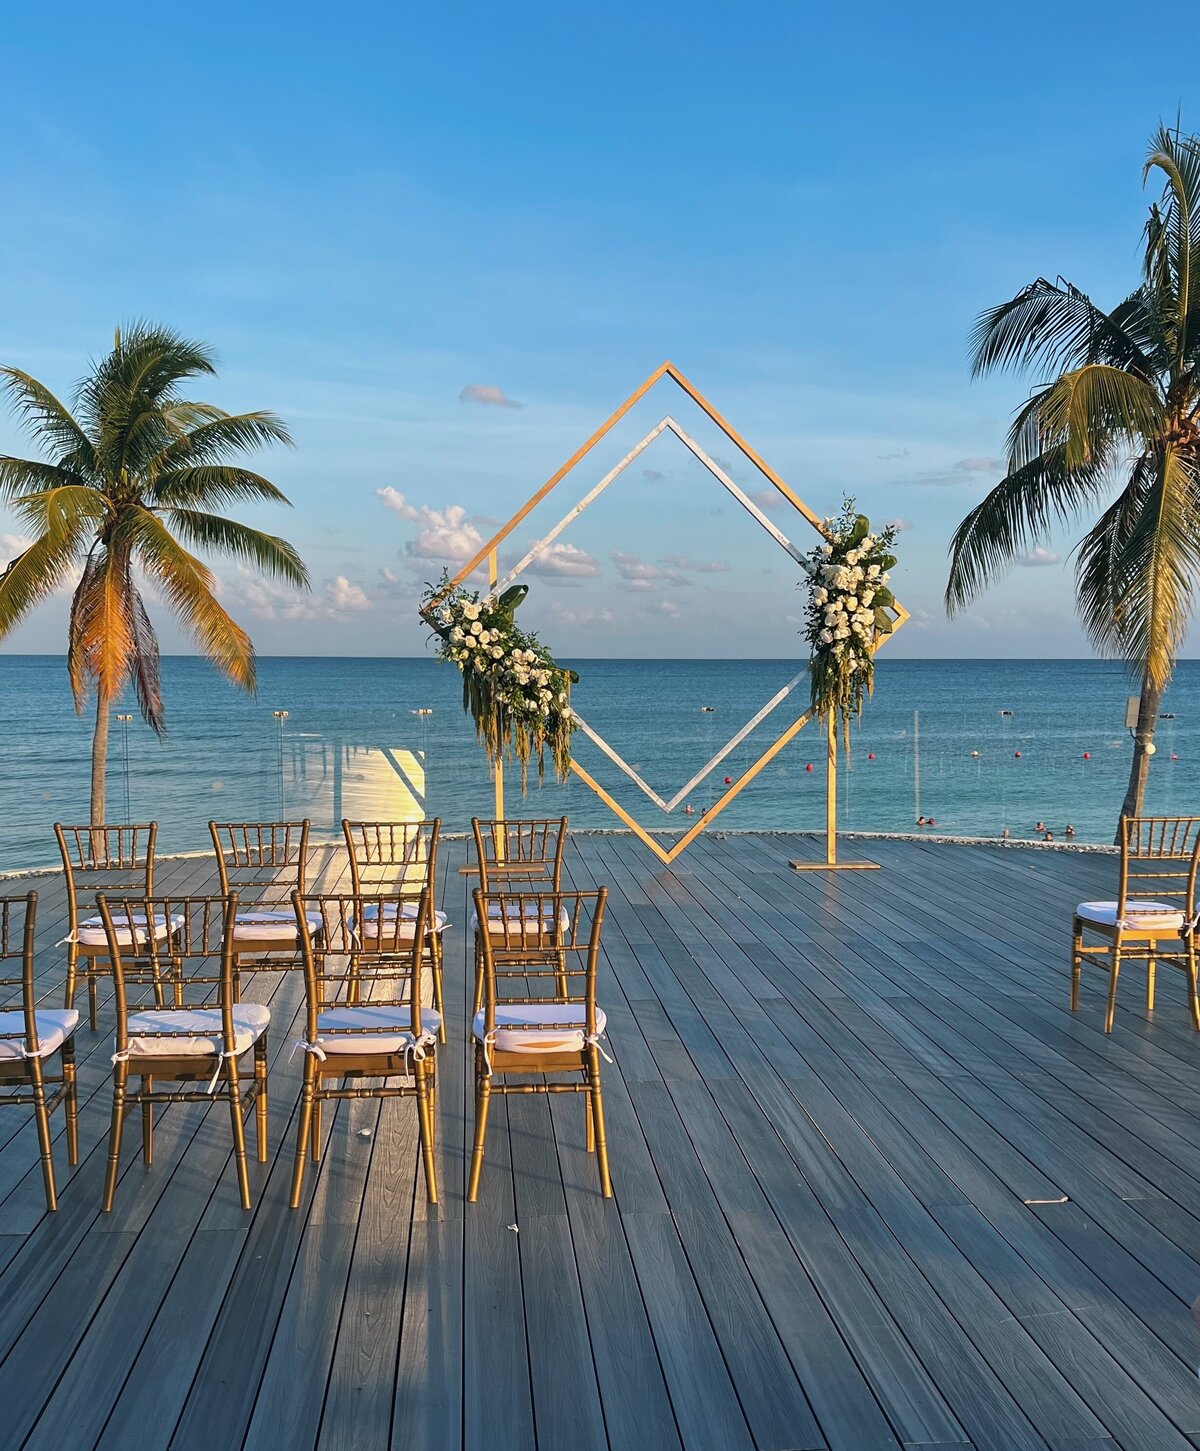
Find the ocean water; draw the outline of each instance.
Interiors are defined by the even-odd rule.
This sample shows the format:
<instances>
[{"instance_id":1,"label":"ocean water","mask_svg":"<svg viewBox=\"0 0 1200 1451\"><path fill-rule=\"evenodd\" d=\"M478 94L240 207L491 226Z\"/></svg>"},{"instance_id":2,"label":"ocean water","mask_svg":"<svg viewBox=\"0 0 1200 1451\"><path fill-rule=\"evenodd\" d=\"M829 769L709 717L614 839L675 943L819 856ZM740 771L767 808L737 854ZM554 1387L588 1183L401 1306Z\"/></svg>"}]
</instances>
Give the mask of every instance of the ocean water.
<instances>
[{"instance_id":1,"label":"ocean water","mask_svg":"<svg viewBox=\"0 0 1200 1451\"><path fill-rule=\"evenodd\" d=\"M162 853L207 847L207 821L311 816L316 835L331 836L343 816L381 819L418 810L442 817L445 831L467 829L471 816L491 814L492 791L485 763L461 704L458 674L430 659L267 658L260 661L258 697L237 693L200 660L175 656L162 662L169 730L161 743L125 704L134 721L113 725L107 802L109 820L158 820ZM1031 836L1040 819L1060 838L1069 821L1082 841L1110 841L1128 775L1132 747L1123 723L1129 679L1117 664L1093 661L879 661L876 691L854 736L852 762L839 778L839 824L846 829L909 831L920 814L934 818L939 834ZM668 799L800 669L797 661L582 661L574 701L581 714L660 795ZM0 811L0 870L55 862L52 822L87 819L91 721L75 717L61 658L0 655L0 725L4 740ZM811 725L787 746L720 817L721 828L818 829L824 814L824 743ZM1200 812L1200 662L1183 662L1164 703L1147 809L1166 812ZM620 825L583 783L531 785L523 800L518 775L509 773L507 804L511 814L568 814L577 828ZM698 814L800 713L803 681L686 800ZM668 817L591 744L577 733L577 758L646 826L685 827L684 802Z\"/></svg>"}]
</instances>

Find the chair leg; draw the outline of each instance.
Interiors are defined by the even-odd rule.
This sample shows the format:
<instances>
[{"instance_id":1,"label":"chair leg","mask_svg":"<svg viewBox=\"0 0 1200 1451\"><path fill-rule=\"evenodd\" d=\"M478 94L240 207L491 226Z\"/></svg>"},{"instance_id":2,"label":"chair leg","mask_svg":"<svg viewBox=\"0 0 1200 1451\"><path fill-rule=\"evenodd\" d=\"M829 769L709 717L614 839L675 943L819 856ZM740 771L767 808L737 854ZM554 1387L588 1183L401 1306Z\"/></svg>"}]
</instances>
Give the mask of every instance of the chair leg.
<instances>
[{"instance_id":1,"label":"chair leg","mask_svg":"<svg viewBox=\"0 0 1200 1451\"><path fill-rule=\"evenodd\" d=\"M1197 967L1197 958L1189 938L1186 970L1188 985L1189 1004L1192 1023L1194 1030L1200 1031L1200 996L1198 996Z\"/></svg>"},{"instance_id":2,"label":"chair leg","mask_svg":"<svg viewBox=\"0 0 1200 1451\"><path fill-rule=\"evenodd\" d=\"M1114 1023L1118 981L1121 956L1120 949L1114 944L1112 955L1104 1029L1104 1033L1111 1033Z\"/></svg>"},{"instance_id":3,"label":"chair leg","mask_svg":"<svg viewBox=\"0 0 1200 1451\"><path fill-rule=\"evenodd\" d=\"M293 1210L299 1207L306 1159L313 1117L316 1068L311 1054L306 1054L303 1085L301 1096L296 1150L293 1172L290 1206Z\"/></svg>"},{"instance_id":4,"label":"chair leg","mask_svg":"<svg viewBox=\"0 0 1200 1451\"><path fill-rule=\"evenodd\" d=\"M78 963L73 950L68 954L64 1000L64 1006L67 1010L73 1007L76 992Z\"/></svg>"},{"instance_id":5,"label":"chair leg","mask_svg":"<svg viewBox=\"0 0 1200 1451\"><path fill-rule=\"evenodd\" d=\"M310 1139L310 1155L312 1163L319 1164L321 1156L322 1118L322 1101L318 1098L314 1098Z\"/></svg>"},{"instance_id":6,"label":"chair leg","mask_svg":"<svg viewBox=\"0 0 1200 1451\"><path fill-rule=\"evenodd\" d=\"M73 1167L78 1164L78 1101L77 1074L74 1039L70 1038L64 1043L61 1056L65 1089L64 1099L68 1160L68 1164Z\"/></svg>"},{"instance_id":7,"label":"chair leg","mask_svg":"<svg viewBox=\"0 0 1200 1451\"><path fill-rule=\"evenodd\" d=\"M1071 972L1070 995L1070 1011L1075 1012L1078 1008L1081 978L1082 960L1082 932L1076 924L1072 939Z\"/></svg>"},{"instance_id":8,"label":"chair leg","mask_svg":"<svg viewBox=\"0 0 1200 1451\"><path fill-rule=\"evenodd\" d=\"M39 1060L29 1060L33 1091L34 1109L47 1210L53 1212L57 1210L57 1200L53 1162L51 1132L44 1085L42 1078L42 1066Z\"/></svg>"},{"instance_id":9,"label":"chair leg","mask_svg":"<svg viewBox=\"0 0 1200 1451\"><path fill-rule=\"evenodd\" d=\"M96 964L96 959L88 959L86 971L87 978L89 1010L89 1026L93 1032L97 1030L98 1008L98 998Z\"/></svg>"},{"instance_id":10,"label":"chair leg","mask_svg":"<svg viewBox=\"0 0 1200 1451\"><path fill-rule=\"evenodd\" d=\"M104 1213L111 1212L118 1178L121 1148L126 1102L127 1065L119 1062L114 1069L113 1102L103 1204Z\"/></svg>"},{"instance_id":11,"label":"chair leg","mask_svg":"<svg viewBox=\"0 0 1200 1451\"><path fill-rule=\"evenodd\" d=\"M1156 958L1153 947L1151 946L1147 960L1146 1008L1148 1013L1153 1012L1154 1008L1156 967Z\"/></svg>"},{"instance_id":12,"label":"chair leg","mask_svg":"<svg viewBox=\"0 0 1200 1451\"><path fill-rule=\"evenodd\" d=\"M602 1193L604 1198L611 1198L612 1194L603 1109L599 1055L595 1045L590 1045L588 1054L589 1064L590 1098L594 1122L595 1146Z\"/></svg>"},{"instance_id":13,"label":"chair leg","mask_svg":"<svg viewBox=\"0 0 1200 1451\"><path fill-rule=\"evenodd\" d=\"M483 1162L490 1101L490 1080L482 1071L482 1065L477 1062L477 1087L475 1133L467 1195L467 1202L472 1203L476 1202L479 1180Z\"/></svg>"},{"instance_id":14,"label":"chair leg","mask_svg":"<svg viewBox=\"0 0 1200 1451\"><path fill-rule=\"evenodd\" d=\"M429 1094L429 1076L423 1063L416 1065L415 1080L418 1103L418 1123L428 1203L435 1205L438 1201L434 1148L433 1117Z\"/></svg>"},{"instance_id":15,"label":"chair leg","mask_svg":"<svg viewBox=\"0 0 1200 1451\"><path fill-rule=\"evenodd\" d=\"M474 973L475 971L473 1002L473 1014L478 1013L482 1006L484 983L483 958L481 940L478 930L475 935L474 960Z\"/></svg>"},{"instance_id":16,"label":"chair leg","mask_svg":"<svg viewBox=\"0 0 1200 1451\"><path fill-rule=\"evenodd\" d=\"M153 1104L143 1099L142 1106L142 1122L143 1160L146 1165L151 1165L153 1161ZM141 1089L143 1094L150 1092L153 1086L153 1077L144 1075L141 1080Z\"/></svg>"},{"instance_id":17,"label":"chair leg","mask_svg":"<svg viewBox=\"0 0 1200 1451\"><path fill-rule=\"evenodd\" d=\"M228 1094L237 1176L242 1210L251 1209L251 1201L243 1116L238 1070L236 1060L232 1058L226 1060Z\"/></svg>"},{"instance_id":18,"label":"chair leg","mask_svg":"<svg viewBox=\"0 0 1200 1451\"><path fill-rule=\"evenodd\" d=\"M268 1115L268 1064L266 1039L265 1034L256 1042L254 1067L255 1075L256 1134L257 1159L259 1163L267 1163Z\"/></svg>"},{"instance_id":19,"label":"chair leg","mask_svg":"<svg viewBox=\"0 0 1200 1451\"><path fill-rule=\"evenodd\" d=\"M588 1091L583 1094L585 1105L585 1148L588 1153L593 1153L595 1146L595 1136L594 1113L590 1085Z\"/></svg>"},{"instance_id":20,"label":"chair leg","mask_svg":"<svg viewBox=\"0 0 1200 1451\"><path fill-rule=\"evenodd\" d=\"M446 1030L446 1021L444 1007L442 965L443 967L443 952L441 934L435 932L432 936L432 967L434 1004L440 1019L438 1034L439 1042L444 1045L447 1041Z\"/></svg>"}]
</instances>

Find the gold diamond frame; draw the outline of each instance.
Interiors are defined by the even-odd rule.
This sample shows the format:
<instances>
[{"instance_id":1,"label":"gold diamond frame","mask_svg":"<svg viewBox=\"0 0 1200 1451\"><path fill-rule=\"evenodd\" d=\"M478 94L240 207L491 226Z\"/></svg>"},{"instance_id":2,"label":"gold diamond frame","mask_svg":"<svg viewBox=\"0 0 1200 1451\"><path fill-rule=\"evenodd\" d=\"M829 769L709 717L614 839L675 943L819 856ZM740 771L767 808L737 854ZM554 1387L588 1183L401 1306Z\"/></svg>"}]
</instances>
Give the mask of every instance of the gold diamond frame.
<instances>
[{"instance_id":1,"label":"gold diamond frame","mask_svg":"<svg viewBox=\"0 0 1200 1451\"><path fill-rule=\"evenodd\" d=\"M664 429L671 429L795 561L801 554L782 533L668 415L544 538L538 541L504 580L497 580L497 548L618 423L661 379L671 379L701 410L724 436L819 534L825 535L822 521L669 360L654 371L642 383L449 582L448 589L462 584L481 564L488 564L489 596L506 589L532 560ZM801 713L717 800L711 808L669 848L662 846L577 760L570 767L664 864L671 864L803 728L813 716L810 708ZM832 719L827 724L826 862L813 864L832 867L875 865L836 862L836 733ZM503 817L503 777L498 766L496 774L496 816ZM892 635L910 616L898 601L892 608L895 619ZM595 741L598 735L589 726L586 733ZM606 753L616 759L616 753L609 747Z\"/></svg>"}]
</instances>

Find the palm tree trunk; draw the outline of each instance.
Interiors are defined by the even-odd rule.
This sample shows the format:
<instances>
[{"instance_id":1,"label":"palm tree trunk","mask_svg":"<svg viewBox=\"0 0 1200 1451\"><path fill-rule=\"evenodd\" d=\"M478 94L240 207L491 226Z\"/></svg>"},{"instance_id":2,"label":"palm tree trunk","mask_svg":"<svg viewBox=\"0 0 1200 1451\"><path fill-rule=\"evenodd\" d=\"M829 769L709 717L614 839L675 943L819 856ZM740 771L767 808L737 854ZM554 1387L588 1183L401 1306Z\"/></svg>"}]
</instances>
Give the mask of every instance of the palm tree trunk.
<instances>
[{"instance_id":1,"label":"palm tree trunk","mask_svg":"<svg viewBox=\"0 0 1200 1451\"><path fill-rule=\"evenodd\" d=\"M92 749L90 821L92 825L104 824L106 814L105 795L106 766L110 719L109 704L103 692L98 689L96 715Z\"/></svg>"},{"instance_id":2,"label":"palm tree trunk","mask_svg":"<svg viewBox=\"0 0 1200 1451\"><path fill-rule=\"evenodd\" d=\"M1153 685L1148 675L1144 675L1142 685L1132 764L1129 782L1121 810L1121 817L1142 815L1151 754L1146 749L1146 745L1152 745L1164 688ZM1119 822L1115 842L1120 843L1120 827Z\"/></svg>"}]
</instances>

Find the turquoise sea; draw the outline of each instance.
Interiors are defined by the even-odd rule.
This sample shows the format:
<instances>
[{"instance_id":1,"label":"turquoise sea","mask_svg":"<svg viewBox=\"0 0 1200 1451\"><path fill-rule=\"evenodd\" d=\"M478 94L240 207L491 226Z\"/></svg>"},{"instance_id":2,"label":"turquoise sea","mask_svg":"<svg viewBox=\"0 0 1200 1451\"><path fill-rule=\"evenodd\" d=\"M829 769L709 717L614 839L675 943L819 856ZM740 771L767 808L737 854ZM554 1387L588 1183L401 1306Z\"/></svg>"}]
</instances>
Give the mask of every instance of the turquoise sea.
<instances>
[{"instance_id":1,"label":"turquoise sea","mask_svg":"<svg viewBox=\"0 0 1200 1451\"><path fill-rule=\"evenodd\" d=\"M386 817L421 804L449 830L467 829L472 814L489 815L493 797L485 765L461 706L458 674L430 659L262 658L258 698L248 698L224 684L204 661L176 656L163 661L170 733L161 743L138 718L112 727L108 818L159 821L161 852L205 848L208 819L255 820L308 814L320 834L336 832L341 816ZM880 661L875 696L854 736L852 765L839 779L840 825L849 829L908 831L919 814L933 817L940 834L1029 836L1040 819L1060 837L1069 821L1082 841L1109 841L1126 782L1132 745L1122 723L1129 680L1118 665L1093 661ZM575 707L663 798L671 797L799 668L797 661L580 661ZM56 657L0 656L0 722L5 746L0 808L0 870L55 861L52 821L86 819L91 721L73 715L63 661ZM823 743L808 726L720 817L721 828L816 829L824 818ZM1164 704L1148 804L1154 811L1200 811L1200 662L1183 662ZM517 778L509 776L508 809L515 814L567 814L578 828L620 824L583 783L532 785L522 802ZM687 800L698 814L782 731L803 705L803 682ZM648 826L685 827L684 803L668 818L586 739L577 735L579 760Z\"/></svg>"}]
</instances>

